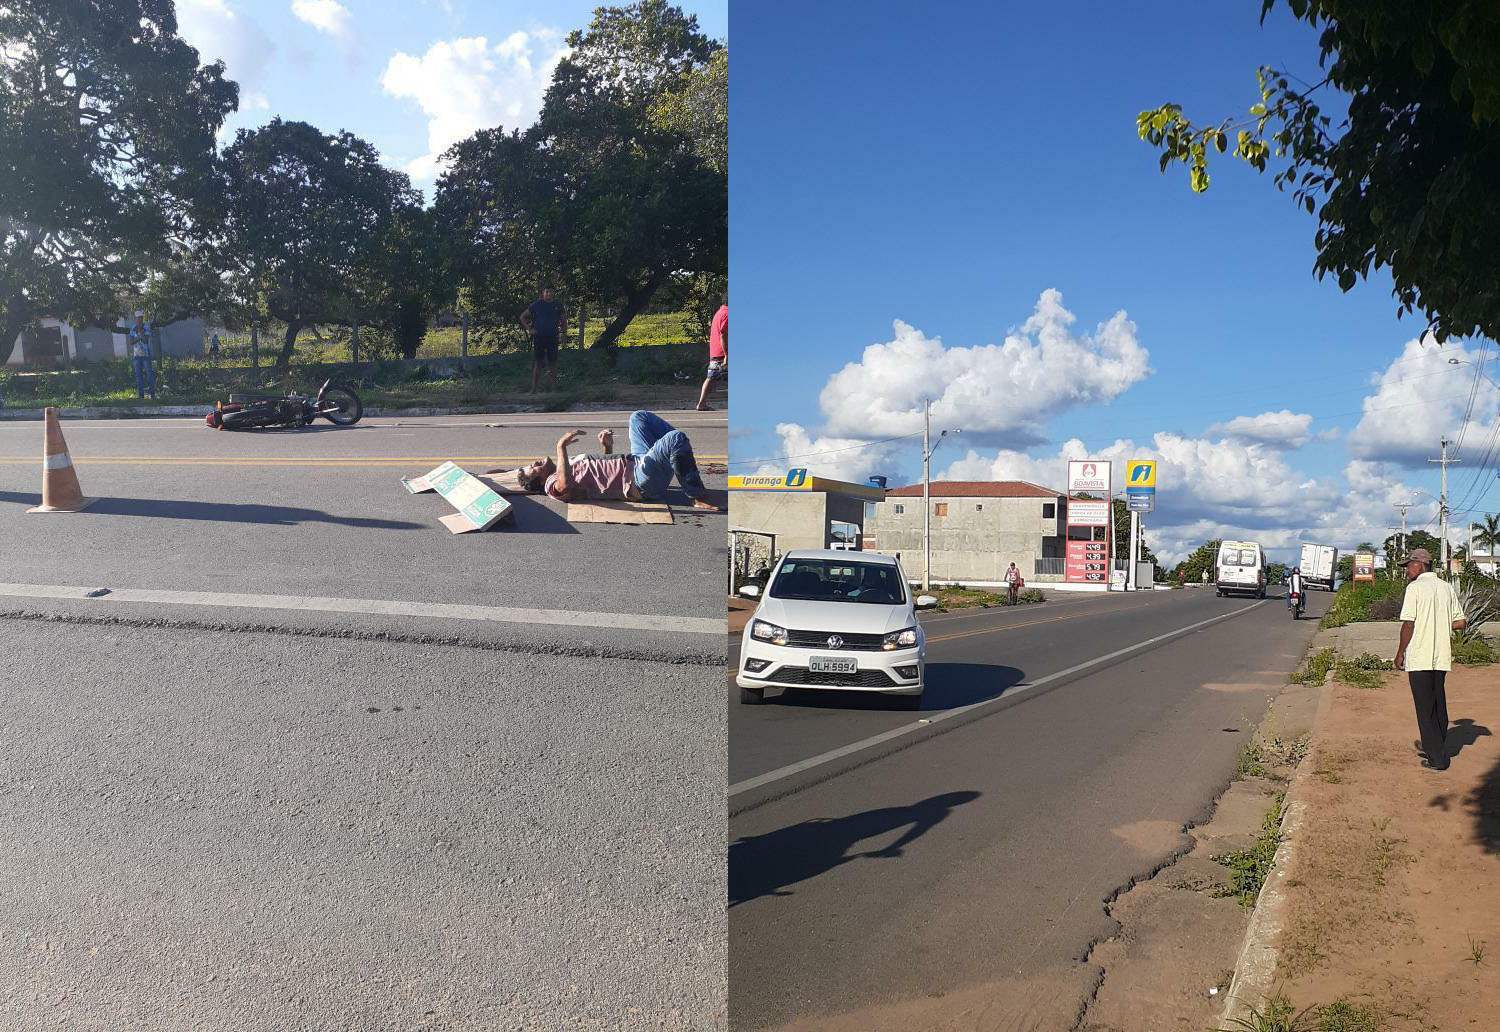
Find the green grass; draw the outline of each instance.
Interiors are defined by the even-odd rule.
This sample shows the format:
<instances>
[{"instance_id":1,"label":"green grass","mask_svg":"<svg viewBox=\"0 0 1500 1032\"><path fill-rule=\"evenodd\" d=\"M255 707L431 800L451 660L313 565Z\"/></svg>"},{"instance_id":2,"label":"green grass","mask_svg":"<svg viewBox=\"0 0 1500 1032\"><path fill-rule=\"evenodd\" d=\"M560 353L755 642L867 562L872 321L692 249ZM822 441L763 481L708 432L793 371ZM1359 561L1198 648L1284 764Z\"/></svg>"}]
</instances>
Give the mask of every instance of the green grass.
<instances>
[{"instance_id":1,"label":"green grass","mask_svg":"<svg viewBox=\"0 0 1500 1032\"><path fill-rule=\"evenodd\" d=\"M1489 665L1500 661L1500 657L1487 639L1478 636L1466 638L1455 637L1452 646L1452 657L1454 662L1461 665Z\"/></svg>"},{"instance_id":2,"label":"green grass","mask_svg":"<svg viewBox=\"0 0 1500 1032\"><path fill-rule=\"evenodd\" d=\"M1274 804L1265 815L1255 841L1249 848L1217 858L1217 862L1226 867L1230 873L1229 887L1223 894L1236 897L1243 909L1253 907L1271 868L1274 857L1282 838L1280 831L1284 793L1277 795Z\"/></svg>"},{"instance_id":3,"label":"green grass","mask_svg":"<svg viewBox=\"0 0 1500 1032\"><path fill-rule=\"evenodd\" d=\"M1327 674L1333 667L1337 659L1337 652L1331 648L1324 648L1307 659L1303 667L1291 675L1290 680L1294 683L1309 685L1319 685L1323 684Z\"/></svg>"},{"instance_id":4,"label":"green grass","mask_svg":"<svg viewBox=\"0 0 1500 1032\"><path fill-rule=\"evenodd\" d=\"M1240 777L1256 777L1263 776L1266 772L1265 761L1267 756L1259 743L1253 740L1243 747L1237 760L1236 775Z\"/></svg>"},{"instance_id":5,"label":"green grass","mask_svg":"<svg viewBox=\"0 0 1500 1032\"><path fill-rule=\"evenodd\" d=\"M451 378L438 378L391 363L378 363L371 372L363 367L357 376L347 366L299 362L281 377L268 364L262 366L258 386L249 367L216 363L207 359L182 360L169 357L157 377L158 405L211 405L234 391L294 389L309 391L330 376L352 384L368 406L402 407L486 405L499 399L532 400L520 397L529 387L532 363L529 353L505 355ZM647 351L635 356L625 368L612 368L603 355L587 352L564 355L558 363L558 391L534 399L544 407L560 411L577 402L609 402L626 386L696 385L700 363L675 351L660 355ZM137 400L131 364L121 359L80 365L77 369L38 373L0 372L0 397L7 407L149 407L153 402Z\"/></svg>"},{"instance_id":6,"label":"green grass","mask_svg":"<svg viewBox=\"0 0 1500 1032\"><path fill-rule=\"evenodd\" d=\"M1487 947L1487 943L1482 940L1476 940L1470 932L1468 939L1470 950L1469 958L1477 967L1483 964L1484 959Z\"/></svg>"},{"instance_id":7,"label":"green grass","mask_svg":"<svg viewBox=\"0 0 1500 1032\"><path fill-rule=\"evenodd\" d=\"M1380 603L1399 602L1404 592L1405 582L1401 579L1382 577L1375 581L1361 583L1347 582L1338 589L1331 604L1320 621L1320 628L1334 628L1357 622L1369 622L1372 618L1371 607ZM1395 614L1381 615L1381 619L1393 619ZM1388 604L1382 608L1386 610L1392 608Z\"/></svg>"},{"instance_id":8,"label":"green grass","mask_svg":"<svg viewBox=\"0 0 1500 1032\"><path fill-rule=\"evenodd\" d=\"M1005 607L1012 605L1007 592L995 592L982 589L967 588L961 585L952 585L933 589L931 593L939 599L939 608L944 609ZM1018 604L1024 605L1045 602L1045 594L1038 589L1028 588L1022 590L1018 596Z\"/></svg>"},{"instance_id":9,"label":"green grass","mask_svg":"<svg viewBox=\"0 0 1500 1032\"><path fill-rule=\"evenodd\" d=\"M1315 1028L1320 1032L1379 1032L1383 1023L1382 1013L1377 1009L1368 1005L1357 1005L1345 999L1341 999L1319 1009L1317 1013L1317 1024Z\"/></svg>"}]
</instances>

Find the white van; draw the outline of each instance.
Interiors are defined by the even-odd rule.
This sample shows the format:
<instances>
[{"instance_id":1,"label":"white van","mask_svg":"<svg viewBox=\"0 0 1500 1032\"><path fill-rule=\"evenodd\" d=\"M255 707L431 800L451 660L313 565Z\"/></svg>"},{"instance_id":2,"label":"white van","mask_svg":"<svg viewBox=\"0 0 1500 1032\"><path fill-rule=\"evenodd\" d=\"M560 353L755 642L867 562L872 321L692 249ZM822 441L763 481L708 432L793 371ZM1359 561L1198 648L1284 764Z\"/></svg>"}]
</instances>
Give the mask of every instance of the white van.
<instances>
[{"instance_id":1,"label":"white van","mask_svg":"<svg viewBox=\"0 0 1500 1032\"><path fill-rule=\"evenodd\" d=\"M1216 581L1217 593L1221 597L1227 594L1246 594L1265 599L1267 586L1267 560L1259 545L1253 542L1222 541L1217 560Z\"/></svg>"}]
</instances>

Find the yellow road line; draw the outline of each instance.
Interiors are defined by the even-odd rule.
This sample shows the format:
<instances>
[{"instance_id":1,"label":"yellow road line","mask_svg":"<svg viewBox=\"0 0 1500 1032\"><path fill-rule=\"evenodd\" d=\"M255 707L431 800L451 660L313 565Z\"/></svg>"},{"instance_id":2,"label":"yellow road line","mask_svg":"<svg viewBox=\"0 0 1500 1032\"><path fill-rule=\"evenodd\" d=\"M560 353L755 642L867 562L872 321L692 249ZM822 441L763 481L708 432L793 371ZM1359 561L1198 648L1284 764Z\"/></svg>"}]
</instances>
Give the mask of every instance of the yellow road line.
<instances>
[{"instance_id":1,"label":"yellow road line","mask_svg":"<svg viewBox=\"0 0 1500 1032\"><path fill-rule=\"evenodd\" d=\"M359 456L337 457L178 457L72 456L73 464L110 465L200 465L256 467L261 466L327 466L372 467L440 464L447 461L466 463L524 464L536 460L536 453L523 456L413 456L369 457ZM0 456L0 464L35 464L41 456ZM727 456L701 456L703 462L725 461Z\"/></svg>"}]
</instances>

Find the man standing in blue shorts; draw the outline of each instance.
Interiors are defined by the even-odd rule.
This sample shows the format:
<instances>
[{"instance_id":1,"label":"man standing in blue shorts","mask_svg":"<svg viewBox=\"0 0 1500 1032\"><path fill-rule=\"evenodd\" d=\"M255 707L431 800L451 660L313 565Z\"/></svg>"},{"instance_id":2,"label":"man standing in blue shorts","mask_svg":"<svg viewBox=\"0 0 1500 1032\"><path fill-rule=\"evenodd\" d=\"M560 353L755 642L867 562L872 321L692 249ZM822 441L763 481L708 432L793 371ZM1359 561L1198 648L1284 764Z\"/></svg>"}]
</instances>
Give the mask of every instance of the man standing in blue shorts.
<instances>
[{"instance_id":1,"label":"man standing in blue shorts","mask_svg":"<svg viewBox=\"0 0 1500 1032\"><path fill-rule=\"evenodd\" d=\"M545 363L549 371L550 390L557 391L557 362L560 339L566 332L566 321L561 303L555 300L553 288L549 285L544 287L540 298L534 301L521 315L520 323L532 337L534 360L530 393L536 394L540 371Z\"/></svg>"}]
</instances>

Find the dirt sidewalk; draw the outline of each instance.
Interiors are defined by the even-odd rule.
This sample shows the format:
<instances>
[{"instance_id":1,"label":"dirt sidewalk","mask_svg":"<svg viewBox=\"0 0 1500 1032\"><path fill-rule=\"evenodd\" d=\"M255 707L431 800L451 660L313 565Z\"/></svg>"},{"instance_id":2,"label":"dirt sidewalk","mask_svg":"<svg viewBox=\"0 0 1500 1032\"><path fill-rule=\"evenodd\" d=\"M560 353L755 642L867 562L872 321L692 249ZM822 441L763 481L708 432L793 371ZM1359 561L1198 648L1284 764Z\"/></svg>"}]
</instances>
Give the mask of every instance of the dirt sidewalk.
<instances>
[{"instance_id":1,"label":"dirt sidewalk","mask_svg":"<svg viewBox=\"0 0 1500 1032\"><path fill-rule=\"evenodd\" d=\"M1498 1027L1500 1016L1500 741L1490 729L1500 729L1500 666L1456 668L1447 679L1452 764L1445 773L1422 769L1413 745L1418 732L1405 674L1383 673L1379 690L1363 689L1334 681L1331 704L1314 740L1299 796L1306 808L1294 857L1286 873L1286 909L1275 981L1296 1008L1333 1005L1345 1024L1330 1024L1327 1010L1317 1028L1449 1030Z\"/></svg>"}]
</instances>

